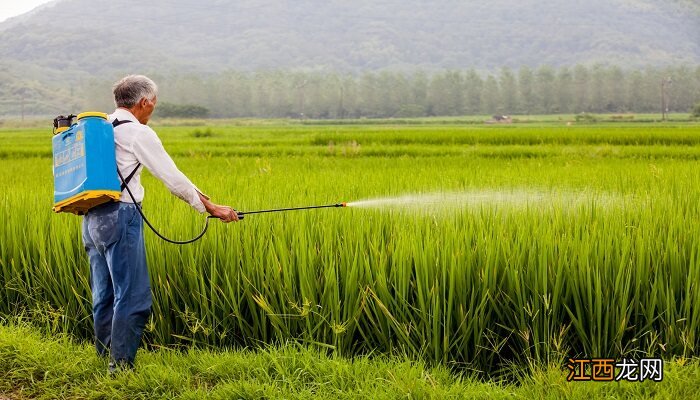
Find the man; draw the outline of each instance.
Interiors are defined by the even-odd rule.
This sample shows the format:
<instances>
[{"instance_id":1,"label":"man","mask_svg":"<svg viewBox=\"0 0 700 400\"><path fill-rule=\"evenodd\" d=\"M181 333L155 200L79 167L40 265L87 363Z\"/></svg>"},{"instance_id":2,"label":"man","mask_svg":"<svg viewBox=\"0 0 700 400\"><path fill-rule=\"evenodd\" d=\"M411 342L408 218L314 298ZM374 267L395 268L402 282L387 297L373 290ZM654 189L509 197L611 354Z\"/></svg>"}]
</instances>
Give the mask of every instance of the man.
<instances>
[{"instance_id":1,"label":"man","mask_svg":"<svg viewBox=\"0 0 700 400\"><path fill-rule=\"evenodd\" d=\"M149 278L146 262L142 219L132 199L124 188L119 202L105 204L92 209L84 216L82 238L90 261L94 327L97 351L100 356L110 356L109 371L113 372L122 368L132 368L145 324L150 314L152 302ZM157 100L157 87L151 79L141 75L130 75L115 83L113 89L114 99L117 109L109 117L114 127L117 166L127 182L136 202L140 203L145 195L140 180L141 166L145 166L155 177L162 181L173 194L186 202L201 213L207 212L225 222L238 221L238 214L230 207L214 204L179 170L165 150L156 134L147 124L156 106Z\"/></svg>"}]
</instances>

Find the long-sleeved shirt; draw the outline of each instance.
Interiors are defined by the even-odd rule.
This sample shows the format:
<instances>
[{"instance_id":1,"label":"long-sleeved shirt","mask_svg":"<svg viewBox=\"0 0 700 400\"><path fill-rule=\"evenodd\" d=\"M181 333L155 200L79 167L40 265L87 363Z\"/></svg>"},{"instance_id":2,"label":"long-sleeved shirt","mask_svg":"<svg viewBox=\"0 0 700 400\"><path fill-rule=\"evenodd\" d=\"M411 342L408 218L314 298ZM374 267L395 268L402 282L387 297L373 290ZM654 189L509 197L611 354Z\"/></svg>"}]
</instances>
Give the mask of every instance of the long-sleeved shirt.
<instances>
[{"instance_id":1,"label":"long-sleeved shirt","mask_svg":"<svg viewBox=\"0 0 700 400\"><path fill-rule=\"evenodd\" d=\"M202 214L206 211L204 205L199 197L199 190L177 167L172 159L165 150L155 131L148 126L141 124L133 114L126 109L118 108L108 118L111 123L116 119L120 121L129 120L130 123L123 124L116 128L114 134L117 166L124 179L136 168L139 162L146 167L154 176L164 183L171 193L189 204ZM141 202L144 197L144 189L140 182L141 167L130 180L128 186L134 196L136 202ZM133 201L125 189L121 195L120 201L132 203Z\"/></svg>"}]
</instances>

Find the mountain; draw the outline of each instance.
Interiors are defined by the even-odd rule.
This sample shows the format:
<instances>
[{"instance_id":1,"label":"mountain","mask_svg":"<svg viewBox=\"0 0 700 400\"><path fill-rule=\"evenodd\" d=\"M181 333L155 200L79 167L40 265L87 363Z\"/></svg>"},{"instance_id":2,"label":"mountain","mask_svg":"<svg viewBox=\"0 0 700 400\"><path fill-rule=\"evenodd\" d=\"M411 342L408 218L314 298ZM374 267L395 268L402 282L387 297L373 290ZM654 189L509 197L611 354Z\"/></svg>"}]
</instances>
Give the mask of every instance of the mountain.
<instances>
[{"instance_id":1,"label":"mountain","mask_svg":"<svg viewBox=\"0 0 700 400\"><path fill-rule=\"evenodd\" d=\"M695 0L493 0L487 2L474 0L385 0L380 2L368 0L343 1L339 0L155 0L147 2L132 0L56 0L29 13L0 23L0 79L0 96L30 83L53 87L82 84L93 79L113 79L125 73L140 72L163 76L179 73L215 73L228 70L292 69L353 72L384 69L405 70L476 69L484 71L505 67L549 65L554 67L578 64L618 65L629 68L700 63L700 8Z\"/></svg>"}]
</instances>

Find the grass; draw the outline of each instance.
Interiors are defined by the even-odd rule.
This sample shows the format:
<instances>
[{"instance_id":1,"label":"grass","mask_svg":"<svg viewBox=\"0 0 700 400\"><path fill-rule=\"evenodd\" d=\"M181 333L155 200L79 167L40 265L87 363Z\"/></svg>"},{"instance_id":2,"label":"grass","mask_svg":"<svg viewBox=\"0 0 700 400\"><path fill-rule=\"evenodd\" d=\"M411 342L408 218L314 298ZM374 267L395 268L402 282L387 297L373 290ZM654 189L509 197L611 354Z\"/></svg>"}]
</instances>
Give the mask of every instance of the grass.
<instances>
[{"instance_id":1,"label":"grass","mask_svg":"<svg viewBox=\"0 0 700 400\"><path fill-rule=\"evenodd\" d=\"M237 225L215 224L201 243L175 248L145 233L156 310L145 335L150 346L249 347L290 341L332 349L336 355L399 354L454 370L501 378L518 365L559 363L574 356L659 356L667 359L696 357L700 348L700 290L698 286L700 234L689 221L699 221L700 171L697 161L700 127L696 124L615 124L584 126L525 125L521 126L266 126L156 127L165 145L183 171L213 199L246 210L436 192L477 193L568 193L579 197L547 206L513 207L496 202L440 209L419 204L409 209L347 209L248 217ZM48 131L7 129L0 133L0 185L13 189L0 193L0 204L6 212L0 235L0 314L31 316L33 323L50 331L88 339L91 329L87 262L79 238L79 217L51 214L51 163ZM195 235L203 220L151 178L146 176L145 210L166 235L182 239Z\"/></svg>"},{"instance_id":2,"label":"grass","mask_svg":"<svg viewBox=\"0 0 700 400\"><path fill-rule=\"evenodd\" d=\"M352 398L375 399L415 398L460 399L588 399L594 398L647 399L692 398L700 389L700 365L698 361L678 360L665 364L663 382L566 382L566 371L554 366L537 368L529 376L521 376L519 382L485 382L466 375L456 376L443 367L430 367L421 362L399 357L376 356L347 359L317 349L291 344L255 350L225 350L213 351L198 349L179 351L164 349L150 352L140 351L137 370L111 376L106 373L106 362L97 357L91 345L76 342L62 335L47 337L34 327L17 321L0 324L0 398L21 399L225 399L238 398L335 399Z\"/></svg>"}]
</instances>

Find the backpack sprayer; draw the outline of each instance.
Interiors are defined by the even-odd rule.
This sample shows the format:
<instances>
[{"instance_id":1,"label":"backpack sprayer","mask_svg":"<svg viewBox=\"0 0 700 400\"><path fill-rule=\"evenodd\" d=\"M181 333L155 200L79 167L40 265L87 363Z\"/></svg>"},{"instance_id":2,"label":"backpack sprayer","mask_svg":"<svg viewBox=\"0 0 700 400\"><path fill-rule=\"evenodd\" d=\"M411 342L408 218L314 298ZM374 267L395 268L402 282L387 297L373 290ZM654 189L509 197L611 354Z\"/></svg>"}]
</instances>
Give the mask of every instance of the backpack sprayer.
<instances>
[{"instance_id":1,"label":"backpack sprayer","mask_svg":"<svg viewBox=\"0 0 700 400\"><path fill-rule=\"evenodd\" d=\"M201 238L207 232L209 219L217 217L211 216L206 217L204 229L193 239L182 241L171 240L158 232L144 215L128 185L136 169L125 179L117 168L114 138L114 129L121 122L108 123L107 114L99 112L87 112L76 115L59 116L54 119L52 145L53 155L54 197L53 212L67 212L82 216L96 206L110 202L118 202L125 188L144 221L154 233L165 241L176 244L184 244L191 243ZM244 215L325 208L346 207L346 202L328 205L272 209L243 212L237 211L239 219L243 219ZM77 123L72 122L77 118Z\"/></svg>"}]
</instances>

